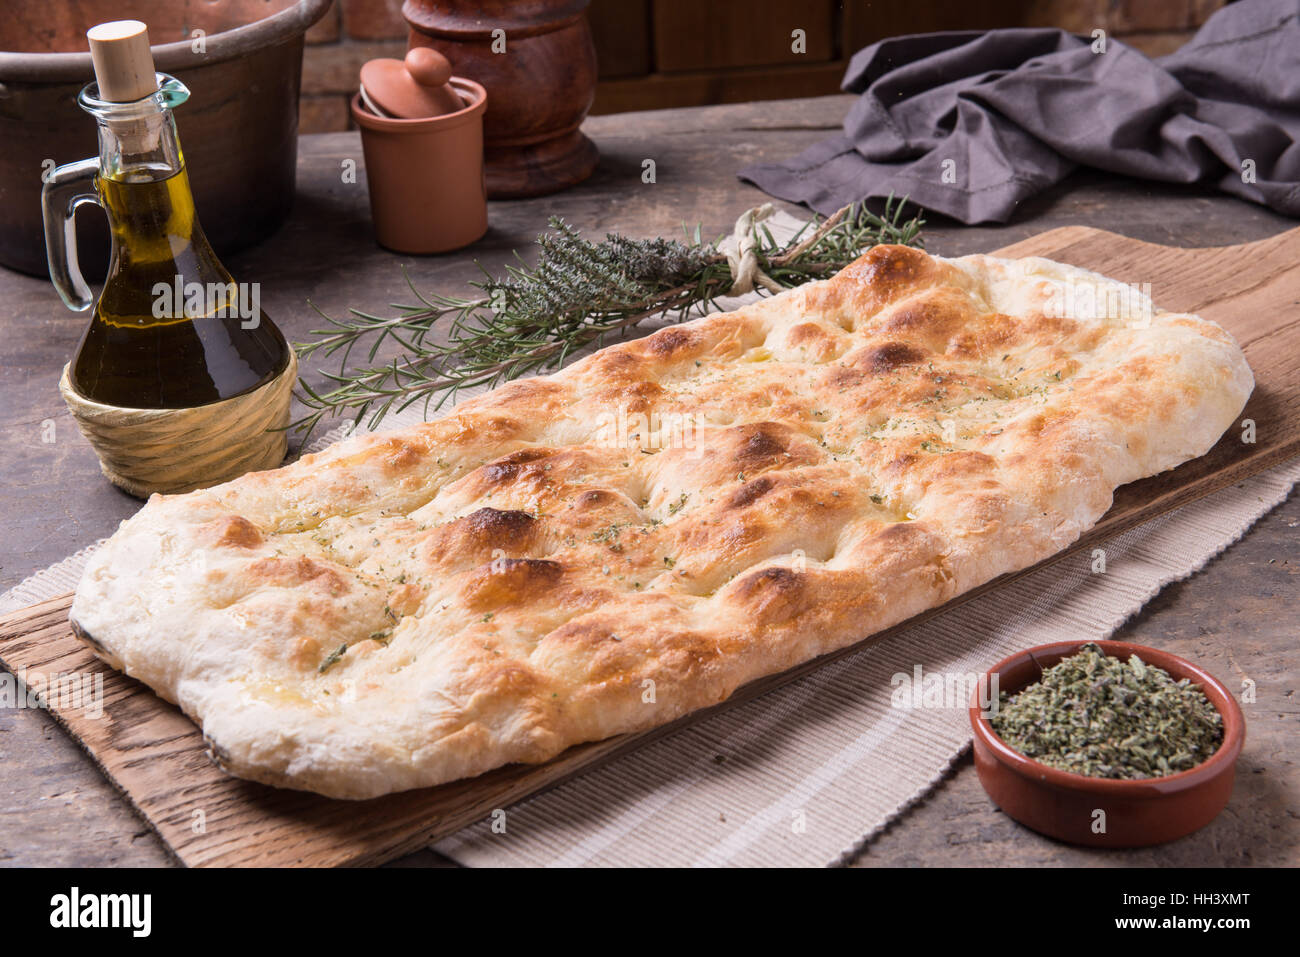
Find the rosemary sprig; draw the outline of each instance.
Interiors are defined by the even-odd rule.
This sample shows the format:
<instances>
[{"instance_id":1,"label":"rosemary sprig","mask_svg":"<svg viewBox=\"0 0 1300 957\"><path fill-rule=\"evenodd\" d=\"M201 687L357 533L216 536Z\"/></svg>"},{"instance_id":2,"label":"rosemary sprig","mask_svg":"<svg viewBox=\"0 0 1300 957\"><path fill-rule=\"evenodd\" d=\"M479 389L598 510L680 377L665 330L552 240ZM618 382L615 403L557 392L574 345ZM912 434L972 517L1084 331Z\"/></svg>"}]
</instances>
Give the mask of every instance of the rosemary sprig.
<instances>
[{"instance_id":1,"label":"rosemary sprig","mask_svg":"<svg viewBox=\"0 0 1300 957\"><path fill-rule=\"evenodd\" d=\"M349 414L373 428L388 414L422 401L426 415L469 386L490 385L560 366L572 352L659 315L672 315L680 322L704 311L732 288L733 276L718 242L702 243L698 224L689 243L663 239L637 240L612 233L593 243L560 218L551 218L549 233L538 236L538 263L530 268L518 255L503 275L471 283L482 294L472 299L421 293L403 270L416 304L394 304L395 316L381 316L353 308L345 318L334 318L316 309L329 326L311 331L312 340L294 344L300 358L341 355L339 372L320 371L335 387L319 391L300 378L300 399L310 411L292 426L308 435L327 416ZM755 251L761 271L786 289L833 274L874 244L887 243L921 246L921 218L902 219L905 201L889 197L881 216L857 204L809 224L786 244L779 243L763 223L755 226ZM401 354L386 363L375 362L380 349L387 341L397 346ZM349 369L351 350L367 341L367 361Z\"/></svg>"}]
</instances>

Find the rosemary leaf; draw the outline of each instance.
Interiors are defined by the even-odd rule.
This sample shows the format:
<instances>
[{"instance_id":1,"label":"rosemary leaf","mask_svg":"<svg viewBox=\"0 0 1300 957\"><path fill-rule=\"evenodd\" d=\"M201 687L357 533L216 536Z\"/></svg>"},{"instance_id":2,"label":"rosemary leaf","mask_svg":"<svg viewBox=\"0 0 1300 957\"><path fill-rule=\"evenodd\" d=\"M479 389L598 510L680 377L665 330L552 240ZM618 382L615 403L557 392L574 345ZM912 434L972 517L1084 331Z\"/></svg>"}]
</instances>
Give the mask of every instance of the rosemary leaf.
<instances>
[{"instance_id":1,"label":"rosemary leaf","mask_svg":"<svg viewBox=\"0 0 1300 957\"><path fill-rule=\"evenodd\" d=\"M328 416L348 415L375 428L386 415L423 401L426 414L453 400L461 389L490 385L559 367L574 351L661 315L683 321L705 313L716 299L727 294L733 283L728 261L717 243L703 243L699 224L686 242L664 239L637 240L614 233L595 243L558 217L549 219L550 232L538 236L538 263L531 267L519 256L496 277L481 266L485 278L470 283L480 294L467 298L420 292L404 268L403 275L417 305L393 304L396 315L380 316L354 307L346 317L331 317L317 309L327 326L311 331L309 341L294 344L300 358L341 356L339 372L320 371L334 387L315 390L302 378L298 398L310 410L291 427L308 435ZM873 245L887 243L922 247L920 218L903 219L905 201L889 197L880 216L860 205L846 207L828 218L815 220L783 246L761 222L754 231L759 267L780 287L789 288L834 274ZM377 362L381 345L395 344L400 354L388 362ZM354 347L365 343L365 362L348 365Z\"/></svg>"}]
</instances>

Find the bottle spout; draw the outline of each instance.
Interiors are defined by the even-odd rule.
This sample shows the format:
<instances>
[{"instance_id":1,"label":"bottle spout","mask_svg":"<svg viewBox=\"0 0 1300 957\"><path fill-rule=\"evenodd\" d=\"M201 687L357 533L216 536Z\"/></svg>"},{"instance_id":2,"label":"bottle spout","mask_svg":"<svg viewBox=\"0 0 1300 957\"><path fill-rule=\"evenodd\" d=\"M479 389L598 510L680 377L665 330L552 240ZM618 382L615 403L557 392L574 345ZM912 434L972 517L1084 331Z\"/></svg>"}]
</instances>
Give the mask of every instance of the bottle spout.
<instances>
[{"instance_id":1,"label":"bottle spout","mask_svg":"<svg viewBox=\"0 0 1300 957\"><path fill-rule=\"evenodd\" d=\"M84 88L78 98L79 104L99 121L101 132L101 152L105 171L111 175L116 165L111 154L146 154L156 151L165 137L164 127L169 123L168 112L189 98L189 90L175 78L155 72L146 24L136 20L120 20L100 24L87 31L95 73L95 82ZM106 130L114 142L104 143Z\"/></svg>"}]
</instances>

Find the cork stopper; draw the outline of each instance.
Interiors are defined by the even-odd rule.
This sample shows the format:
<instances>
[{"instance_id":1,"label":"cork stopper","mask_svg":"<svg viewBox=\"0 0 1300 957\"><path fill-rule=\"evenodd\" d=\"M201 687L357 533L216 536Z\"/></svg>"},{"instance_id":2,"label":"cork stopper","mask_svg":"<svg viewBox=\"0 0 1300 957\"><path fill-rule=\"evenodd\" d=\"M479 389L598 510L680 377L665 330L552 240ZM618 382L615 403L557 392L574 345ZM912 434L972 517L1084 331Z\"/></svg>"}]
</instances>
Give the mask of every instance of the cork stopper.
<instances>
[{"instance_id":1,"label":"cork stopper","mask_svg":"<svg viewBox=\"0 0 1300 957\"><path fill-rule=\"evenodd\" d=\"M100 98L107 101L123 103L138 100L155 92L158 88L146 24L136 20L121 20L98 24L87 32Z\"/></svg>"}]
</instances>

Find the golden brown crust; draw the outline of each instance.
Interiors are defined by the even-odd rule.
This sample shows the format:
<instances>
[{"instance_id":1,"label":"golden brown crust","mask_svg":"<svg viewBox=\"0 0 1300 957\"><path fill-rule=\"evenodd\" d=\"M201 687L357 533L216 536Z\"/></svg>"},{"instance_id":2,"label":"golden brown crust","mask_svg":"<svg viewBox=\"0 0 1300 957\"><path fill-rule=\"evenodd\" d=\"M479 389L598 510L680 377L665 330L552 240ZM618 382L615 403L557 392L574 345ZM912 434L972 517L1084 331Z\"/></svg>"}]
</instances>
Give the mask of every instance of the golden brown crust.
<instances>
[{"instance_id":1,"label":"golden brown crust","mask_svg":"<svg viewBox=\"0 0 1300 957\"><path fill-rule=\"evenodd\" d=\"M1194 317L1155 313L1145 323L1055 307L1067 285L1111 281L1042 260L940 259L906 247L878 246L831 280L602 350L552 377L520 381L466 403L437 423L347 441L278 471L254 474L205 492L155 498L94 557L72 613L113 659L199 719L225 767L252 779L359 798L469 776L510 761L542 761L581 741L652 726L726 698L738 685L855 641L1066 546L1107 509L1114 487L1204 453L1238 413L1253 383L1240 351L1220 328Z\"/></svg>"}]
</instances>

